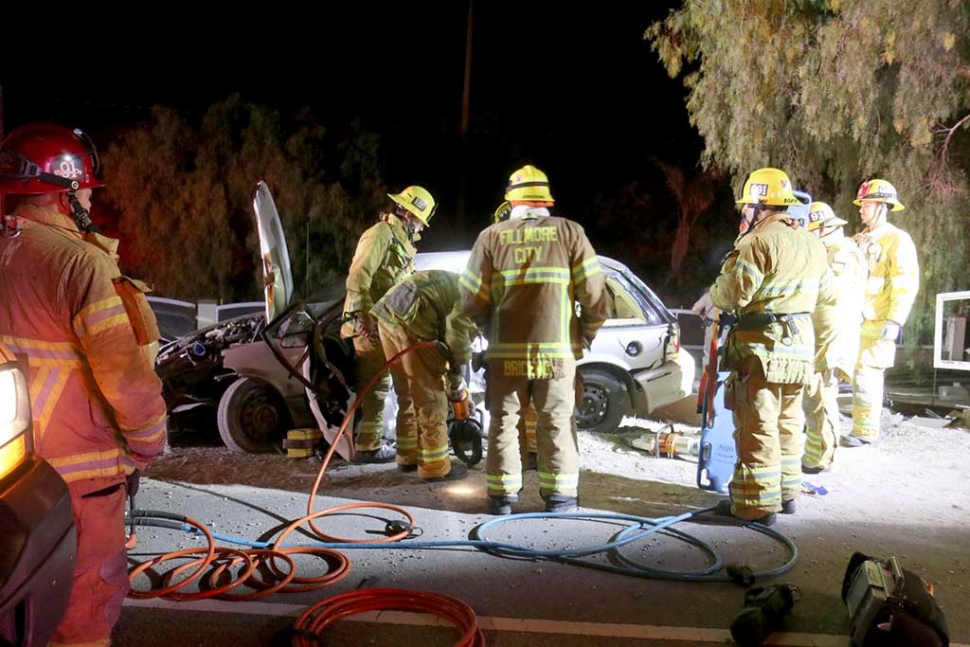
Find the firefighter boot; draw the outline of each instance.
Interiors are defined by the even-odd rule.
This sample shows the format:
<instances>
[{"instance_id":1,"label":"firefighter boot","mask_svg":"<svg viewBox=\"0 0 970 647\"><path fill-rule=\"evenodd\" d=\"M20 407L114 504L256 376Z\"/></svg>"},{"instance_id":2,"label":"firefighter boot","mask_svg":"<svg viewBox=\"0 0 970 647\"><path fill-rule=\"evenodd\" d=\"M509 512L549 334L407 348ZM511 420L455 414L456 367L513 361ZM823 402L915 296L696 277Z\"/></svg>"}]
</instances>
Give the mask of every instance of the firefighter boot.
<instances>
[{"instance_id":1,"label":"firefighter boot","mask_svg":"<svg viewBox=\"0 0 970 647\"><path fill-rule=\"evenodd\" d=\"M511 504L518 502L518 495L506 495L502 496L487 496L487 510L489 514L496 515L506 515L511 514Z\"/></svg>"},{"instance_id":2,"label":"firefighter boot","mask_svg":"<svg viewBox=\"0 0 970 647\"><path fill-rule=\"evenodd\" d=\"M552 494L545 498L545 512L560 513L574 512L578 507L578 497L570 497L558 494Z\"/></svg>"},{"instance_id":3,"label":"firefighter boot","mask_svg":"<svg viewBox=\"0 0 970 647\"><path fill-rule=\"evenodd\" d=\"M386 463L391 462L396 460L396 451L393 447L383 446L379 449L375 450L359 451L355 452L353 462L357 464Z\"/></svg>"},{"instance_id":4,"label":"firefighter boot","mask_svg":"<svg viewBox=\"0 0 970 647\"><path fill-rule=\"evenodd\" d=\"M732 503L730 499L727 499L719 501L713 512L715 516L730 518L746 523L757 523L766 526L772 526L776 521L776 513L771 513L756 519L745 519L735 516L732 509ZM794 501L792 501L792 510L794 510Z\"/></svg>"}]
</instances>

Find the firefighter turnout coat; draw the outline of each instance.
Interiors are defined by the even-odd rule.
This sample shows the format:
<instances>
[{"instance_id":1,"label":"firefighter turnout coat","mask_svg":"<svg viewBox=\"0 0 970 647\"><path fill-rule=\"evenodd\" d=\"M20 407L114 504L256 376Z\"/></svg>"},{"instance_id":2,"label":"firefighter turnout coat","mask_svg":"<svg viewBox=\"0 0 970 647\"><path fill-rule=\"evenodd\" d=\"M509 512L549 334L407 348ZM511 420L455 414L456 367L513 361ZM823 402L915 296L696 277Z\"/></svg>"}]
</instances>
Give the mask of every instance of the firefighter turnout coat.
<instances>
[{"instance_id":1,"label":"firefighter turnout coat","mask_svg":"<svg viewBox=\"0 0 970 647\"><path fill-rule=\"evenodd\" d=\"M157 324L138 283L122 277L113 257L117 241L94 235L82 236L73 219L57 212L23 204L14 210L23 225L19 235L0 238L0 341L8 345L28 368L35 448L68 482L78 539L74 581L68 611L54 633L51 645L107 646L129 587L124 535L125 477L161 453L166 442L166 410L149 349L157 340Z\"/></svg>"},{"instance_id":2,"label":"firefighter turnout coat","mask_svg":"<svg viewBox=\"0 0 970 647\"><path fill-rule=\"evenodd\" d=\"M840 227L820 239L826 248L829 266L832 271L836 305L832 308L816 308L814 322L817 330L831 328L832 334L829 339L816 338L816 374L812 384L805 389L803 405L806 414L805 445L802 461L803 467L819 470L829 467L833 462L840 432L838 401L839 384L841 380L851 381L858 354L863 300L868 270L861 252L853 240L845 237Z\"/></svg>"},{"instance_id":3,"label":"firefighter turnout coat","mask_svg":"<svg viewBox=\"0 0 970 647\"><path fill-rule=\"evenodd\" d=\"M420 478L433 478L446 475L450 470L447 422L448 407L445 392L445 377L450 358L437 347L421 347L406 352L390 368L399 405L396 430L397 462L403 466L417 465ZM417 271L393 287L375 304L371 312L378 322L385 357L387 361L419 342L448 341L458 364L470 360L471 337L476 333L474 323L454 308L459 298L458 275L452 272L437 270Z\"/></svg>"},{"instance_id":4,"label":"firefighter turnout coat","mask_svg":"<svg viewBox=\"0 0 970 647\"><path fill-rule=\"evenodd\" d=\"M919 266L915 246L909 234L888 222L884 222L875 228L856 235L854 239L865 257L869 271L862 310L863 319L859 347L859 353L853 379L852 435L867 442L871 442L878 438L884 391L884 371L895 364L896 340L882 338L887 322L894 322L902 326L907 320L919 288Z\"/></svg>"},{"instance_id":5,"label":"firefighter turnout coat","mask_svg":"<svg viewBox=\"0 0 970 647\"><path fill-rule=\"evenodd\" d=\"M734 515L746 519L757 519L781 509L782 501L796 498L800 494L803 421L802 387L810 383L815 372L815 332L811 316L817 305L834 306L834 295L824 246L816 237L794 224L785 213L774 213L755 223L746 235L739 237L710 293L717 308L737 316L724 347L724 368L733 372L726 385L725 400L733 406L737 460L730 488Z\"/></svg>"},{"instance_id":6,"label":"firefighter turnout coat","mask_svg":"<svg viewBox=\"0 0 970 647\"><path fill-rule=\"evenodd\" d=\"M355 391L359 394L375 375L379 373L385 361L383 348L379 340L370 338L355 328L355 316L369 321L376 334L376 325L371 314L372 307L391 287L413 272L413 260L416 250L409 238L404 220L393 214L383 213L379 221L364 232L360 238L347 276L344 312L348 318L341 331L343 336L353 338L356 360ZM381 448L384 422L384 402L390 390L390 376L385 372L362 398L362 416L357 428L356 450L361 451L373 451Z\"/></svg>"},{"instance_id":7,"label":"firefighter turnout coat","mask_svg":"<svg viewBox=\"0 0 970 647\"><path fill-rule=\"evenodd\" d=\"M584 342L592 341L606 317L605 278L596 255L581 226L567 219L549 216L547 210L530 208L524 214L491 226L480 233L460 282L462 311L480 326L489 342L486 352L487 405L491 414L486 471L489 496L514 496L522 487L518 422L527 413L531 401L536 407L540 492L544 498L556 494L575 498L578 484L578 451L574 418L576 359L582 356Z\"/></svg>"}]
</instances>

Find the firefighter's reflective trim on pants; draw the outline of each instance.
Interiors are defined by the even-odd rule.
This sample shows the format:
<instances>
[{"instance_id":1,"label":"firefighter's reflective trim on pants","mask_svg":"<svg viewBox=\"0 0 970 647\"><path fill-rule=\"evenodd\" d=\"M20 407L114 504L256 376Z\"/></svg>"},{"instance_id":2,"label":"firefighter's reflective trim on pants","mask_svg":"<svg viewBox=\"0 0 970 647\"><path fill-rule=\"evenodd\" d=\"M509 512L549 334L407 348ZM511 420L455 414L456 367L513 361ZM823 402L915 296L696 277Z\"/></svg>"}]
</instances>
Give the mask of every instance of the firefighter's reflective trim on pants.
<instances>
[{"instance_id":1,"label":"firefighter's reflective trim on pants","mask_svg":"<svg viewBox=\"0 0 970 647\"><path fill-rule=\"evenodd\" d=\"M782 455L781 468L781 490L783 495L795 490L799 490L802 482L801 461L801 454ZM789 499L795 497L783 496L783 499Z\"/></svg>"},{"instance_id":2,"label":"firefighter's reflective trim on pants","mask_svg":"<svg viewBox=\"0 0 970 647\"><path fill-rule=\"evenodd\" d=\"M488 496L500 496L517 494L522 489L523 483L521 473L515 474L496 475L490 474L486 474L487 490Z\"/></svg>"},{"instance_id":3,"label":"firefighter's reflective trim on pants","mask_svg":"<svg viewBox=\"0 0 970 647\"><path fill-rule=\"evenodd\" d=\"M360 422L357 430L358 438L356 442L356 449L359 451L368 451L380 449L383 432L383 421L375 422L376 421Z\"/></svg>"},{"instance_id":4,"label":"firefighter's reflective trim on pants","mask_svg":"<svg viewBox=\"0 0 970 647\"><path fill-rule=\"evenodd\" d=\"M447 444L441 446L430 448L423 448L418 451L420 463L429 463L439 461L443 461L448 458L449 448Z\"/></svg>"},{"instance_id":5,"label":"firefighter's reflective trim on pants","mask_svg":"<svg viewBox=\"0 0 970 647\"><path fill-rule=\"evenodd\" d=\"M802 409L802 385L770 382L765 379L760 359L750 356L742 364L733 381L735 404L733 415L737 461L729 488L735 515L745 519L757 519L771 513L780 511L782 500L794 500L800 496L802 443L804 416Z\"/></svg>"},{"instance_id":6,"label":"firefighter's reflective trim on pants","mask_svg":"<svg viewBox=\"0 0 970 647\"><path fill-rule=\"evenodd\" d=\"M853 380L853 389L852 412L853 424L852 435L870 442L874 441L879 436L884 389L884 372L880 369L861 366L857 366Z\"/></svg>"},{"instance_id":7,"label":"firefighter's reflective trim on pants","mask_svg":"<svg viewBox=\"0 0 970 647\"><path fill-rule=\"evenodd\" d=\"M396 437L396 448L399 456L406 455L413 455L413 457L417 457L418 443L417 436L405 435L399 432Z\"/></svg>"},{"instance_id":8,"label":"firefighter's reflective trim on pants","mask_svg":"<svg viewBox=\"0 0 970 647\"><path fill-rule=\"evenodd\" d=\"M385 371L374 383L369 391L363 395L361 406L362 417L356 429L357 435L355 445L356 451L373 451L381 448L384 429L384 406L391 387L390 375ZM380 340L374 341L362 335L353 338L356 370L355 379L355 390L359 395L368 383L382 368L386 360Z\"/></svg>"},{"instance_id":9,"label":"firefighter's reflective trim on pants","mask_svg":"<svg viewBox=\"0 0 970 647\"><path fill-rule=\"evenodd\" d=\"M803 407L806 416L804 453L802 459L802 465L806 467L825 469L833 463L840 427L838 400L839 377L833 368L823 373L817 373L814 383L805 389L803 400Z\"/></svg>"},{"instance_id":10,"label":"firefighter's reflective trim on pants","mask_svg":"<svg viewBox=\"0 0 970 647\"><path fill-rule=\"evenodd\" d=\"M520 435L520 445L525 453L538 453L536 437L537 421L537 416L534 405L530 405L528 413L520 419L520 423L523 427L523 431Z\"/></svg>"},{"instance_id":11,"label":"firefighter's reflective trim on pants","mask_svg":"<svg viewBox=\"0 0 970 647\"><path fill-rule=\"evenodd\" d=\"M579 473L565 474L566 473L554 474L539 470L539 482L541 491L550 491L564 493L573 493L578 489Z\"/></svg>"},{"instance_id":12,"label":"firefighter's reflective trim on pants","mask_svg":"<svg viewBox=\"0 0 970 647\"><path fill-rule=\"evenodd\" d=\"M781 470L779 465L752 465L739 462L735 468L734 474L729 487L733 504L739 508L751 508L761 510L767 510L771 508L781 509ZM757 514L752 518L758 518L764 514Z\"/></svg>"}]
</instances>

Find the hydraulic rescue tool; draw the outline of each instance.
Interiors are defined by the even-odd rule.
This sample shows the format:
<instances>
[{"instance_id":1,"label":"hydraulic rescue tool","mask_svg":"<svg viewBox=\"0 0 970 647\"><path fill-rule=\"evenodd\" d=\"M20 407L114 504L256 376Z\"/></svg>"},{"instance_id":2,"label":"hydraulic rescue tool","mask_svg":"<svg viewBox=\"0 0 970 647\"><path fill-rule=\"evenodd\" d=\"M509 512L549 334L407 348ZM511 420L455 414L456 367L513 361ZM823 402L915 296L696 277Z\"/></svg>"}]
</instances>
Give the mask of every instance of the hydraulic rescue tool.
<instances>
[{"instance_id":1,"label":"hydraulic rescue tool","mask_svg":"<svg viewBox=\"0 0 970 647\"><path fill-rule=\"evenodd\" d=\"M841 596L848 609L850 621L850 642L853 647L876 647L901 645L927 647L947 647L949 643L948 628L945 616L933 594L933 587L915 573L901 568L896 558L878 559L856 552L851 558L844 576Z\"/></svg>"},{"instance_id":2,"label":"hydraulic rescue tool","mask_svg":"<svg viewBox=\"0 0 970 647\"><path fill-rule=\"evenodd\" d=\"M680 457L695 457L699 454L700 439L697 435L684 434L673 430L673 424L669 424L655 432L651 432L631 441L632 446L652 454L657 457L665 457L669 458Z\"/></svg>"},{"instance_id":3,"label":"hydraulic rescue tool","mask_svg":"<svg viewBox=\"0 0 970 647\"><path fill-rule=\"evenodd\" d=\"M483 437L483 429L482 414L474 406L464 379L460 379L460 389L449 388L448 398L451 410L447 420L448 436L455 455L468 466L473 466L481 461L483 453L482 441ZM449 375L449 381L453 376Z\"/></svg>"},{"instance_id":4,"label":"hydraulic rescue tool","mask_svg":"<svg viewBox=\"0 0 970 647\"><path fill-rule=\"evenodd\" d=\"M727 494L736 459L736 450L733 437L734 425L732 416L725 402L725 395L730 386L727 382L730 372L719 370L721 350L734 317L715 309L713 315L714 321L711 325L715 327L711 336L709 358L703 374L698 405L702 418L702 429L698 460L697 483L699 488Z\"/></svg>"}]
</instances>

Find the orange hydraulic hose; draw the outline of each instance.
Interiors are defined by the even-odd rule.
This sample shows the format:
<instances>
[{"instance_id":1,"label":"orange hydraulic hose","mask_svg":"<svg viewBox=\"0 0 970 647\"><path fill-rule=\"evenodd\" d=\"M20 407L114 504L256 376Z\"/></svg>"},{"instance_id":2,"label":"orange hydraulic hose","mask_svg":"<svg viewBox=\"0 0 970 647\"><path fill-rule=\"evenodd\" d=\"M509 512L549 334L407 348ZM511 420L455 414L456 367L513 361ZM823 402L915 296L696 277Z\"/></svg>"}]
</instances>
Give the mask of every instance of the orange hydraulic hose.
<instances>
[{"instance_id":1,"label":"orange hydraulic hose","mask_svg":"<svg viewBox=\"0 0 970 647\"><path fill-rule=\"evenodd\" d=\"M419 348L435 348L439 342L424 341L415 343L399 352L389 359L385 363L366 384L348 411L324 459L310 493L306 516L298 520L285 530L276 543L278 545L283 537L289 534L295 527L306 522L313 533L324 541L336 541L352 543L388 543L405 539L409 534L408 529L393 535L380 538L351 540L331 538L316 527L312 520L322 515L314 513L315 497L323 478L324 473L341 438L354 418L356 412L363 400L363 395L370 391L374 384L390 366L405 354ZM368 503L346 504L330 510L333 511L373 507L397 511L408 518L410 524L413 525L413 519L409 513L402 508L388 504Z\"/></svg>"},{"instance_id":2,"label":"orange hydraulic hose","mask_svg":"<svg viewBox=\"0 0 970 647\"><path fill-rule=\"evenodd\" d=\"M331 597L315 604L302 614L295 626L296 632L292 641L293 647L312 647L323 644L321 633L339 620L349 616L377 610L391 610L433 614L446 619L458 628L461 633L460 639L455 643L455 647L485 647L484 634L478 625L475 613L468 605L452 597L428 592L386 588L377 588L352 591Z\"/></svg>"},{"instance_id":3,"label":"orange hydraulic hose","mask_svg":"<svg viewBox=\"0 0 970 647\"><path fill-rule=\"evenodd\" d=\"M316 536L329 543L389 543L407 539L414 524L413 516L402 507L374 502L345 504L314 512L315 497L336 447L362 401L362 396L371 389L383 372L406 353L419 348L435 347L438 342L417 342L390 358L366 385L347 413L323 461L309 497L307 515L290 523L278 536L271 549L255 549L241 550L216 547L211 532L199 522L185 517L183 521L199 530L206 537L208 548L178 550L137 565L130 573L131 582L152 566L174 559L204 553L206 554L163 575L161 589L148 591L131 590L129 596L135 598L165 597L177 600L194 600L213 597L229 600L255 600L277 592L305 592L319 589L343 580L350 573L350 562L343 553L317 546L282 546L284 539L306 522ZM374 610L394 610L432 613L447 619L463 633L455 647L484 647L484 635L478 626L475 613L469 606L454 598L434 593L396 589L365 589L327 598L311 607L302 615L297 624L293 644L298 646L319 644L318 633L343 617ZM319 530L313 523L314 519L340 512L362 508L378 508L397 512L407 519L408 530L377 539L356 539L333 537ZM312 554L322 557L332 569L326 575L310 578L298 578L291 554ZM194 593L176 593L179 589L196 580L215 561L219 561L207 578L207 589ZM253 576L259 563L265 563L278 580L274 585ZM228 569L244 563L245 567L237 577L220 586L219 579ZM228 593L244 581L258 591L248 594ZM189 576L171 585L171 580L195 565L199 566ZM277 558L287 563L286 573L281 573L275 564ZM216 553L227 556L225 561L216 560Z\"/></svg>"}]
</instances>

